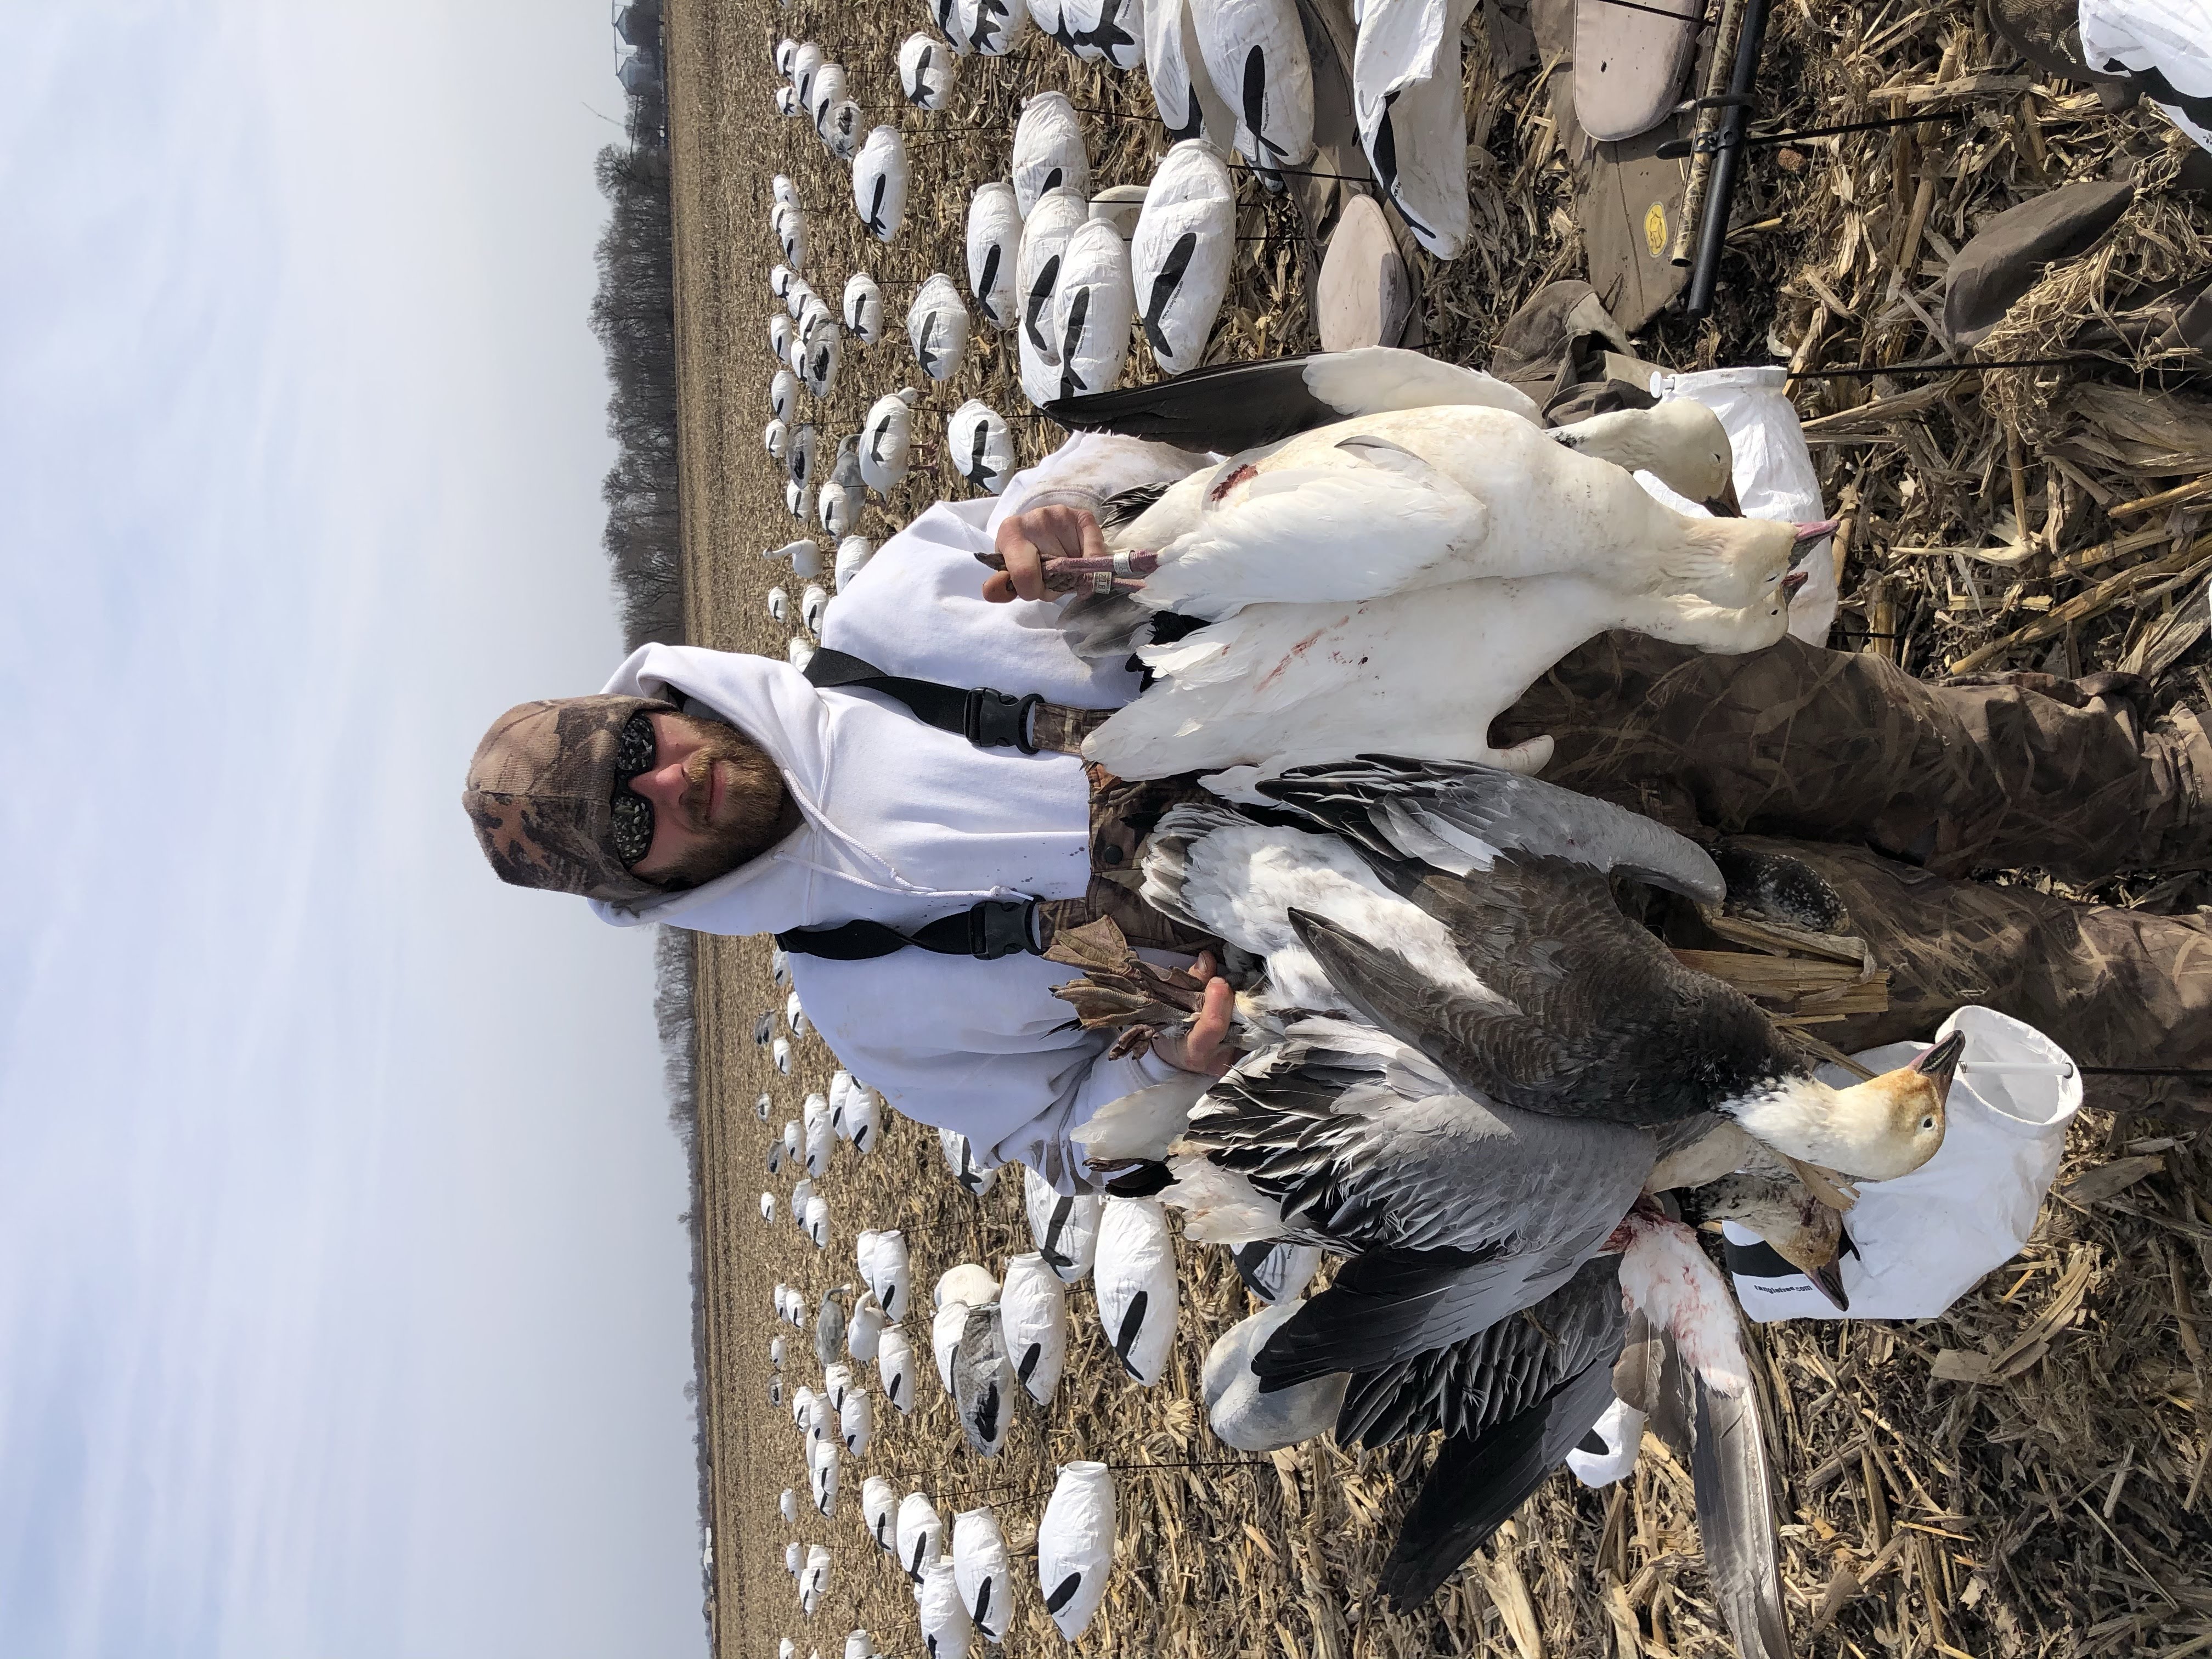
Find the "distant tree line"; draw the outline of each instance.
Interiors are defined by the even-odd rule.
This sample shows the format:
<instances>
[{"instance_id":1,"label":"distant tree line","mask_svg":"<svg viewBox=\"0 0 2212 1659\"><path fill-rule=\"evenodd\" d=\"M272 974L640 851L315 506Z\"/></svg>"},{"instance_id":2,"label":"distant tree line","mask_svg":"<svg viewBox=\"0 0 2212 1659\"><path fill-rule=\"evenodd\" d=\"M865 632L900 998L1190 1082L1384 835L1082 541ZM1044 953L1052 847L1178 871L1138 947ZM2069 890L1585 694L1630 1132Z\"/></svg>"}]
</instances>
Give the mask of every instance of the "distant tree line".
<instances>
[{"instance_id":1,"label":"distant tree line","mask_svg":"<svg viewBox=\"0 0 2212 1659\"><path fill-rule=\"evenodd\" d=\"M610 385L608 425L619 453L602 486L608 516L603 537L625 642L629 649L649 641L681 642L684 637L678 459L678 392L674 322L672 222L668 152L660 135L665 102L656 83L632 96L631 143L603 149L596 161L599 187L610 204L610 219L597 250L598 287L590 313L592 329L604 348Z\"/></svg>"}]
</instances>

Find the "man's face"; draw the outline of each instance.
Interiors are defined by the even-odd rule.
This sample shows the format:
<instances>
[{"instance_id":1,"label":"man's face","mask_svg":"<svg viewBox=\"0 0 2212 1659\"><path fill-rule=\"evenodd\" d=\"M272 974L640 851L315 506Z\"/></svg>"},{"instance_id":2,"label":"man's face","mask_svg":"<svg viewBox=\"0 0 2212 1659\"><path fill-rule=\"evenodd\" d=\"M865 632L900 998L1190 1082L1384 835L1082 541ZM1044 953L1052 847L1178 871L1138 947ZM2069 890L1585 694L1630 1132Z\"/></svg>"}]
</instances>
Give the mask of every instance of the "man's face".
<instances>
[{"instance_id":1,"label":"man's face","mask_svg":"<svg viewBox=\"0 0 2212 1659\"><path fill-rule=\"evenodd\" d=\"M673 713L648 714L657 742L653 765L631 780L629 789L653 804L654 829L648 852L630 868L645 880L672 887L696 886L726 872L773 842L787 811L781 778L768 757L732 726Z\"/></svg>"}]
</instances>

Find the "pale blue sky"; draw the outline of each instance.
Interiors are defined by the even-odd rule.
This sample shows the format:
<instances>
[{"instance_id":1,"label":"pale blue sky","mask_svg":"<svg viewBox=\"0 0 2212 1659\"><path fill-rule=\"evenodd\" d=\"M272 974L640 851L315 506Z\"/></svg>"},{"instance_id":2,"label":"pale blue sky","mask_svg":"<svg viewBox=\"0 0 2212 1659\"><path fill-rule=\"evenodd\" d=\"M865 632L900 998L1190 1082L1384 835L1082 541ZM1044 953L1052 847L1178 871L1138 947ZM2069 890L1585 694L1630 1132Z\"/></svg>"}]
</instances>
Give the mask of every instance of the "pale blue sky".
<instances>
[{"instance_id":1,"label":"pale blue sky","mask_svg":"<svg viewBox=\"0 0 2212 1659\"><path fill-rule=\"evenodd\" d=\"M599 926L578 902L500 888L481 865L456 800L466 757L491 714L521 697L596 688L620 653L598 544L605 388L586 318L600 222L591 162L621 104L604 0L76 0L13 13L0 128L0 545L6 884L0 908L0 1650L10 1659L659 1656L701 1649L681 1155L665 1122L649 1014L650 940Z\"/></svg>"}]
</instances>

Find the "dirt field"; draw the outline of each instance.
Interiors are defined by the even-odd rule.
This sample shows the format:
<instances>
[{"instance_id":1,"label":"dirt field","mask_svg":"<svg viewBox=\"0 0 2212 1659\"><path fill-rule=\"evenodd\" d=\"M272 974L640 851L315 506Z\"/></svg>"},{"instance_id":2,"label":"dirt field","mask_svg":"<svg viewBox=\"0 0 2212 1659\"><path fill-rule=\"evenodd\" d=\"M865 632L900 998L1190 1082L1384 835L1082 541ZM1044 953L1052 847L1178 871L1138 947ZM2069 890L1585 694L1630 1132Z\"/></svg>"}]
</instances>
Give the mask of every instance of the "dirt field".
<instances>
[{"instance_id":1,"label":"dirt field","mask_svg":"<svg viewBox=\"0 0 2212 1659\"><path fill-rule=\"evenodd\" d=\"M965 1449L915 1322L920 1406L845 1468L835 1517L781 1521L779 1493L805 1484L800 1435L768 1399L770 1286L787 1280L808 1299L854 1278L853 1237L865 1225L906 1230L919 1292L962 1258L993 1265L1030 1246L1014 1181L974 1201L951 1183L932 1133L894 1118L872 1158L844 1149L823 1187L835 1218L829 1249L816 1252L781 1212L792 1178L763 1176L764 1149L835 1064L811 1036L787 1080L750 1040L755 1017L775 1004L764 940L702 940L698 956L708 1369L700 1383L714 1461L716 1652L764 1659L782 1636L834 1659L856 1625L891 1656L921 1651L910 1594L858 1516L864 1474L933 1492L943 1516L988 1502L1018 1553L1013 1656L1061 1650L1022 1559L1057 1462L1082 1455L1119 1464L1120 1540L1110 1590L1082 1650L1119 1655L1686 1655L1729 1651L1706 1595L1683 1471L1649 1452L1629 1483L1592 1495L1561 1477L1417 1620L1389 1617L1366 1600L1427 1447L1346 1455L1326 1440L1243 1467L1209 1434L1195 1400L1198 1364L1212 1336L1249 1305L1218 1254L1187 1249L1180 1341L1166 1381L1149 1391L1124 1382L1103 1347L1088 1286L1073 1294L1067 1381L1049 1413L1025 1415L995 1463ZM1789 1328L1754 1337L1781 1479L1786 1580L1800 1650L1824 1654L2166 1655L2212 1652L2212 1514L2199 1304L2212 1263L2212 1178L2190 1139L2085 1114L2062 1183L2112 1157L2132 1157L2133 1185L2054 1201L2030 1250L1940 1322ZM849 270L871 270L886 292L885 342L848 353L836 397L813 409L826 459L877 395L921 384L920 438L966 397L981 395L1012 422L1027 459L1055 441L1023 399L997 337L979 323L970 362L947 387L921 380L898 323L911 290L934 269L963 279L961 231L969 187L1002 172L1019 94L1059 85L1079 105L1150 117L1143 81L1101 74L1036 39L1006 60L963 59L953 110L921 117L898 99L891 57L922 7L832 8L817 0L670 0L685 528L693 642L781 654L791 629L768 620L763 551L799 534L783 509L781 468L766 456L770 175L789 173L809 213L808 278L834 304ZM2007 440L1955 391L1945 409L1916 404L1909 425L1936 439L1820 452L1862 507L1847 620L1911 661L1940 659L2028 623L2081 587L1869 559L1869 545L1972 537L2012 506L2073 548L2103 524L2056 465L2006 468ZM1430 321L1437 350L1474 363L1514 300L1576 260L1533 77L1500 85L1472 52L1469 76L1490 149L1480 200L1500 250L1430 278ZM1844 210L1818 190L1779 185L1750 246L1773 280L1704 330L1662 331L1647 349L1683 367L1737 359L1821 316L1832 362L1905 347L1898 305L1853 333L1784 276ZM773 40L810 32L844 65L867 120L899 123L916 173L904 234L888 249L862 240L844 169L801 124L773 114ZM1243 273L1214 354L1239 356L1308 347L1298 254L1280 210L1247 195ZM1163 144L1150 120L1096 118L1090 127L1101 180L1142 181ZM812 1620L802 1619L781 1556L791 1535L835 1549L833 1586ZM2057 637L2069 663L2112 662L2143 630L2111 606ZM1856 410L1861 430L1896 436L1877 388L1838 382L1805 392L1809 412ZM920 466L888 514L872 501L864 532L880 539L957 481ZM2112 142L2053 98L2039 142L2054 159ZM1936 1354L2009 1353L2005 1381L1977 1388L1934 1379ZM1842 249L1844 312L1881 311L1879 258ZM1882 50L1936 70L1937 21L1906 15ZM1799 8L1774 49L1791 73L1820 54L1813 12ZM806 1336L791 1332L788 1386L819 1382ZM1948 197L1922 222L1958 232ZM763 1187L778 1194L779 1220L760 1221ZM1808 94L1795 112L1833 116Z\"/></svg>"}]
</instances>

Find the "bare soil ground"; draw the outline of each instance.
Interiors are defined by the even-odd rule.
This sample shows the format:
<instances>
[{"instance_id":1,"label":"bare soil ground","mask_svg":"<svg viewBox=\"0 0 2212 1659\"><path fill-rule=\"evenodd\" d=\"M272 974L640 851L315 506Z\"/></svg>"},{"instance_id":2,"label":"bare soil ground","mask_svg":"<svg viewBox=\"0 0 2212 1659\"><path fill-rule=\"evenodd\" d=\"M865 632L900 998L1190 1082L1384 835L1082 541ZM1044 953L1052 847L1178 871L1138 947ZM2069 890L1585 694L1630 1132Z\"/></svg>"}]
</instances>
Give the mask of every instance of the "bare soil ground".
<instances>
[{"instance_id":1,"label":"bare soil ground","mask_svg":"<svg viewBox=\"0 0 2212 1659\"><path fill-rule=\"evenodd\" d=\"M872 1158L843 1149L827 1182L834 1236L817 1253L780 1212L792 1179L762 1173L767 1144L836 1063L811 1036L785 1079L750 1039L756 1016L775 1004L763 940L701 939L698 977L707 1367L700 1386L713 1456L716 1651L763 1659L783 1635L834 1658L855 1625L892 1655L921 1650L908 1588L865 1535L856 1497L866 1473L935 1493L943 1514L988 1502L1025 1549L1058 1460L1208 1467L1124 1470L1115 1577L1083 1650L1118 1655L1693 1655L1729 1651L1705 1591L1684 1471L1649 1451L1630 1482L1594 1495L1559 1478L1419 1617L1389 1616L1367 1598L1427 1449L1346 1455L1326 1441L1233 1468L1194 1399L1205 1346L1249 1302L1216 1254L1187 1248L1180 1341L1166 1381L1149 1391L1124 1382L1103 1347L1088 1288L1075 1293L1068 1380L1050 1413L1025 1418L995 1463L968 1452L925 1358L914 1416L889 1418L867 1457L848 1462L835 1517L781 1522L778 1494L805 1485L799 1436L768 1400L770 1286L787 1280L808 1297L849 1279L860 1227L904 1227L920 1291L957 1259L996 1263L1030 1245L1013 1181L975 1202L953 1186L930 1131L894 1118ZM2026 1255L1936 1322L1788 1327L1753 1335L1781 1482L1786 1579L1801 1650L1826 1655L2182 1655L2212 1651L2212 1440L2200 1306L2212 1261L2212 1177L2190 1139L2085 1114L2061 1186L2111 1158L2130 1184L2055 1198ZM1053 85L1095 111L1091 134L1103 181L1142 181L1163 147L1141 78L1104 75L1036 39L1006 60L963 59L953 109L925 118L897 98L892 55L922 8L670 0L684 508L691 641L781 654L791 629L768 621L763 551L799 533L783 510L781 469L766 457L770 176L787 172L810 215L809 280L834 304L849 270L869 269L885 288L888 338L848 352L836 395L814 409L827 456L876 395L911 382L925 387L919 435L971 394L1009 416L1027 460L1056 441L1018 392L1008 353L988 331L951 386L921 381L897 323L913 289L934 269L960 277L968 190L1003 170L1019 95ZM2172 481L2111 453L2057 379L2022 374L1984 391L1973 380L1801 383L1832 490L1854 514L1844 625L1924 671L1995 642L2001 662L2068 670L2120 662L2179 604L2205 553L2184 503L2154 518L2156 545L2085 559L2131 525L2105 511ZM2172 155L2148 114L2108 120L2087 93L2013 92L1958 131L1861 136L1754 167L1737 243L1747 261L1713 324L1660 328L1645 349L1682 368L1793 353L1799 368L1927 353L1914 308L1978 215L2050 181ZM1579 258L1538 72L1501 78L1480 49L1468 69L1485 252L1426 276L1431 349L1476 364L1515 302ZM1770 60L1792 125L1889 112L1879 92L2008 64L1974 12L1799 4L1778 21ZM846 173L802 124L773 115L770 48L784 32L823 42L868 118L904 129L916 173L905 232L890 249L862 241ZM1252 192L1243 211L1243 257L1216 357L1308 348L1300 252L1281 210ZM2195 217L2164 199L2140 206L2093 273L2072 266L2036 315L2116 305L2133 279L2206 268ZM836 1550L834 1585L811 1622L802 1619L781 1557L791 1535ZM864 527L879 538L958 481L923 467ZM1018 1656L1060 1650L1030 1579L1005 1650ZM2007 1355L2002 1382L1969 1387L1932 1374L1942 1350ZM1927 550L1983 545L2022 526L2041 539L2025 564L1999 567ZM792 1332L789 1383L819 1382L806 1338ZM2159 585L2112 580L2163 556ZM778 1193L779 1220L760 1221L762 1188Z\"/></svg>"}]
</instances>

